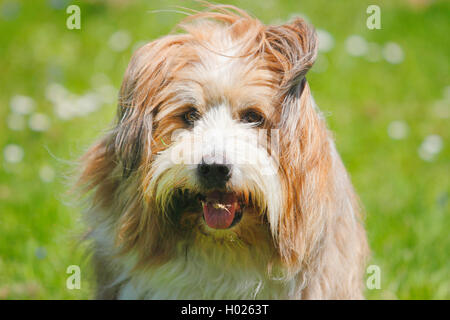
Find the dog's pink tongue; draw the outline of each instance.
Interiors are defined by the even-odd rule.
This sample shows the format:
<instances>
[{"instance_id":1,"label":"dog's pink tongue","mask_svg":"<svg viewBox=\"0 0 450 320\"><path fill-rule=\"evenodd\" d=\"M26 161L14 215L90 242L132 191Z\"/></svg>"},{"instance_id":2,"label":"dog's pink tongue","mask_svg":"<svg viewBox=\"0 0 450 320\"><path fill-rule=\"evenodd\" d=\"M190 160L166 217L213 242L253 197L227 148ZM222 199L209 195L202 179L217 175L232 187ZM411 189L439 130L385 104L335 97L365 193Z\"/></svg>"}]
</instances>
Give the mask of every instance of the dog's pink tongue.
<instances>
[{"instance_id":1,"label":"dog's pink tongue","mask_svg":"<svg viewBox=\"0 0 450 320\"><path fill-rule=\"evenodd\" d=\"M225 193L217 191L213 191L206 196L206 200L203 204L203 212L205 220L208 226L212 228L219 229L226 229L231 225L234 218L236 209L238 205L237 200L235 193L231 192Z\"/></svg>"}]
</instances>

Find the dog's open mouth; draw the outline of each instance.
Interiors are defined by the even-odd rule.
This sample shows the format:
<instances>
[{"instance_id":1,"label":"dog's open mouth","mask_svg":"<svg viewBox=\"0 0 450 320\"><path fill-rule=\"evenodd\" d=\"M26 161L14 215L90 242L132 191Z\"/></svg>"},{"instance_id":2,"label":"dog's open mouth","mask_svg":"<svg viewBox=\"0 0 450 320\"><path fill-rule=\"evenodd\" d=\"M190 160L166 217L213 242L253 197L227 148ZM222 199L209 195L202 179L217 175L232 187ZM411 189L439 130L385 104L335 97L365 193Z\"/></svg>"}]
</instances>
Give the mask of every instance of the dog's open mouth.
<instances>
[{"instance_id":1,"label":"dog's open mouth","mask_svg":"<svg viewBox=\"0 0 450 320\"><path fill-rule=\"evenodd\" d=\"M236 224L241 220L242 216L243 205L241 201L240 202L235 192L226 192L216 190L198 196L202 204L203 214L203 218L208 226L215 229L225 229L230 228Z\"/></svg>"}]
</instances>

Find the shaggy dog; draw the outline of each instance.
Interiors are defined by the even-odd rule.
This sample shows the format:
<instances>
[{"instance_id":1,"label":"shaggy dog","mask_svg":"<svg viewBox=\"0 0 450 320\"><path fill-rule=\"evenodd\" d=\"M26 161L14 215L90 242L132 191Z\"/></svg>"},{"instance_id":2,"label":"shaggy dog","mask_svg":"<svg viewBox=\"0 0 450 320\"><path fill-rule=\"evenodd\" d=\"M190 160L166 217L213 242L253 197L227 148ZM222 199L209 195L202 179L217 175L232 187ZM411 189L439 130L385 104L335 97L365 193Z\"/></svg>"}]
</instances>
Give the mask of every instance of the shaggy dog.
<instances>
[{"instance_id":1,"label":"shaggy dog","mask_svg":"<svg viewBox=\"0 0 450 320\"><path fill-rule=\"evenodd\" d=\"M180 25L184 33L168 35L146 44L135 52L125 74L119 95L117 124L83 156L78 184L88 196L89 206L86 216L97 278L97 298L102 299L363 299L363 271L368 249L357 198L324 119L314 102L305 76L317 57L317 41L314 29L299 17L288 24L266 26L240 9L220 4L190 15Z\"/></svg>"}]
</instances>

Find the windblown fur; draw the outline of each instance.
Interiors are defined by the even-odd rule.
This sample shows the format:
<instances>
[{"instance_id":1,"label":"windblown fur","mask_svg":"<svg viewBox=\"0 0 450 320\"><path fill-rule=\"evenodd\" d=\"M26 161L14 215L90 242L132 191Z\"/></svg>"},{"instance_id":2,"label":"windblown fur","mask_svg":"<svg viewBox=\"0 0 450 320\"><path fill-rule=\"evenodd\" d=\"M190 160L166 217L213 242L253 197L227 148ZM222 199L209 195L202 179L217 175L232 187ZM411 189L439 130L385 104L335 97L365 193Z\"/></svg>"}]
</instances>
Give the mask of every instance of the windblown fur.
<instances>
[{"instance_id":1,"label":"windblown fur","mask_svg":"<svg viewBox=\"0 0 450 320\"><path fill-rule=\"evenodd\" d=\"M266 26L243 11L230 6L210 6L207 11L191 15L180 24L185 33L165 36L143 46L133 56L124 77L119 97L117 121L113 129L89 149L83 158L78 185L86 195L90 204L84 218L89 227L97 280L96 299L356 299L363 297L363 269L368 250L357 197L324 120L313 100L305 76L318 54L315 31L300 18L280 26ZM239 195L243 210L241 221L229 229L212 229L205 224L193 195L204 191L194 171L201 158L211 155L210 146L214 146L231 159L233 170L226 188ZM259 128L240 120L249 108L265 117ZM191 127L183 122L182 115L195 106L199 116ZM262 160L255 164L247 163L249 155L233 149L227 141ZM267 140L278 141L277 153L270 150ZM210 129L216 130L221 138L208 134ZM174 163L173 156L178 149L182 150ZM196 138L205 139L203 143L192 143ZM256 146L248 141L261 142ZM267 167L272 174L263 172Z\"/></svg>"}]
</instances>

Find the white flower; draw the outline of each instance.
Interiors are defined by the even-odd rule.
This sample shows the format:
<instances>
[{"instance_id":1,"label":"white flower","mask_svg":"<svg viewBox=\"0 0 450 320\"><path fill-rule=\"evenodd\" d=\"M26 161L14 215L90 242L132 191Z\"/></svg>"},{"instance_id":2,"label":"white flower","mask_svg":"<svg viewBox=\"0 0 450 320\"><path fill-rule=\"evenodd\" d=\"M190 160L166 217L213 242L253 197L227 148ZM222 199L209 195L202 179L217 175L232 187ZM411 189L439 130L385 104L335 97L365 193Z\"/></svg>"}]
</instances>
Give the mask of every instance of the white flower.
<instances>
[{"instance_id":1,"label":"white flower","mask_svg":"<svg viewBox=\"0 0 450 320\"><path fill-rule=\"evenodd\" d=\"M92 112L97 110L105 100L103 96L104 92L102 89L105 85L95 89L100 92L90 91L80 96L74 94L65 89L64 87L58 84L53 84L47 88L47 97L53 102L55 114L60 118L64 120L68 120L74 117L78 117L85 116ZM93 82L101 81L100 82L106 81L105 79L101 80L101 75L96 79L92 79ZM114 92L113 98L116 100L118 94ZM113 92L110 89L108 93Z\"/></svg>"},{"instance_id":2,"label":"white flower","mask_svg":"<svg viewBox=\"0 0 450 320\"><path fill-rule=\"evenodd\" d=\"M317 29L316 31L318 39L318 50L322 52L329 52L334 46L334 42L335 42L333 37L328 31L321 29Z\"/></svg>"},{"instance_id":3,"label":"white flower","mask_svg":"<svg viewBox=\"0 0 450 320\"><path fill-rule=\"evenodd\" d=\"M441 151L443 146L443 142L442 138L438 135L434 134L436 135L430 135L426 137L420 146L418 150L418 153L421 158L426 161L432 161L435 156Z\"/></svg>"},{"instance_id":4,"label":"white flower","mask_svg":"<svg viewBox=\"0 0 450 320\"><path fill-rule=\"evenodd\" d=\"M395 121L392 121L388 126L388 135L393 139L400 140L406 138L409 132L409 128L407 124L403 121L399 120Z\"/></svg>"},{"instance_id":5,"label":"white flower","mask_svg":"<svg viewBox=\"0 0 450 320\"><path fill-rule=\"evenodd\" d=\"M90 113L95 111L100 107L101 99L97 94L92 92L88 92L77 99L76 104L76 115L80 116L84 116L89 114Z\"/></svg>"},{"instance_id":6,"label":"white flower","mask_svg":"<svg viewBox=\"0 0 450 320\"><path fill-rule=\"evenodd\" d=\"M72 118L76 115L75 106L74 100L70 99L71 100L64 100L57 102L54 106L54 110L56 114L59 118L64 120L68 120Z\"/></svg>"},{"instance_id":7,"label":"white flower","mask_svg":"<svg viewBox=\"0 0 450 320\"><path fill-rule=\"evenodd\" d=\"M392 42L388 42L384 47L382 51L383 56L386 61L392 64L397 64L401 63L404 59L404 54L402 48L396 43Z\"/></svg>"},{"instance_id":8,"label":"white flower","mask_svg":"<svg viewBox=\"0 0 450 320\"><path fill-rule=\"evenodd\" d=\"M353 56L362 56L366 54L368 50L368 45L366 40L362 37L358 35L351 35L346 39L345 44L346 49L349 54Z\"/></svg>"},{"instance_id":9,"label":"white flower","mask_svg":"<svg viewBox=\"0 0 450 320\"><path fill-rule=\"evenodd\" d=\"M3 152L5 160L10 163L18 163L22 161L24 154L23 148L17 145L13 144L9 144L4 148Z\"/></svg>"},{"instance_id":10,"label":"white flower","mask_svg":"<svg viewBox=\"0 0 450 320\"><path fill-rule=\"evenodd\" d=\"M27 96L17 95L11 98L10 105L13 112L19 114L25 115L31 113L35 107L35 103L33 99Z\"/></svg>"},{"instance_id":11,"label":"white flower","mask_svg":"<svg viewBox=\"0 0 450 320\"><path fill-rule=\"evenodd\" d=\"M39 175L42 181L47 183L53 181L55 174L54 170L51 166L47 165L43 165L40 169L39 171Z\"/></svg>"},{"instance_id":12,"label":"white flower","mask_svg":"<svg viewBox=\"0 0 450 320\"><path fill-rule=\"evenodd\" d=\"M131 42L131 37L130 35L127 31L121 30L112 34L109 39L109 45L111 49L118 52L123 51L127 49Z\"/></svg>"},{"instance_id":13,"label":"white flower","mask_svg":"<svg viewBox=\"0 0 450 320\"><path fill-rule=\"evenodd\" d=\"M34 113L30 118L28 123L30 128L34 131L45 131L49 129L50 125L50 121L47 115L39 113Z\"/></svg>"},{"instance_id":14,"label":"white flower","mask_svg":"<svg viewBox=\"0 0 450 320\"><path fill-rule=\"evenodd\" d=\"M66 99L66 98L69 93L67 89L63 86L61 84L55 83L50 83L46 88L46 98L52 102L57 103L61 101Z\"/></svg>"}]
</instances>

